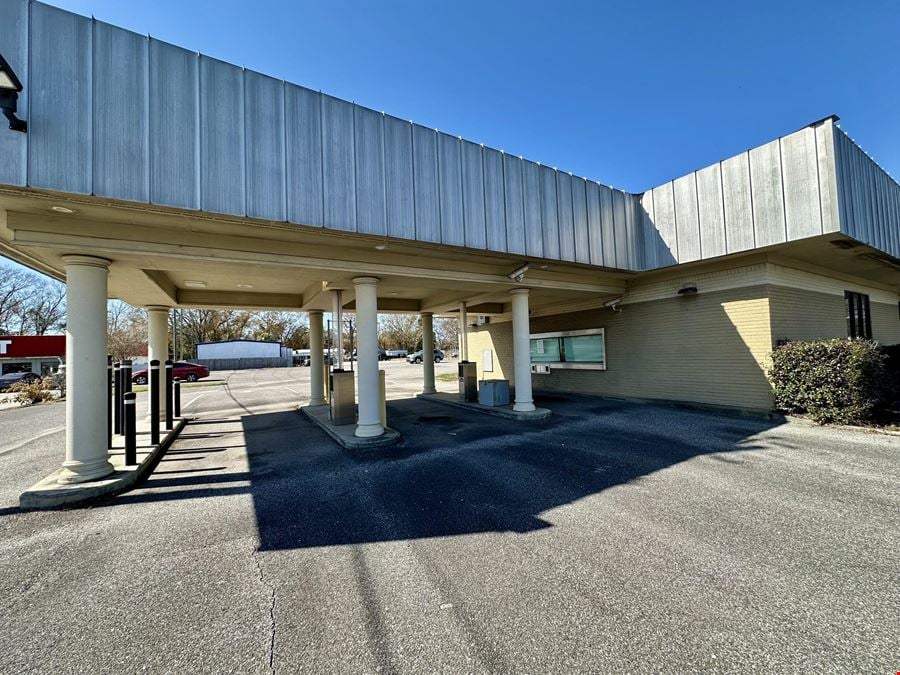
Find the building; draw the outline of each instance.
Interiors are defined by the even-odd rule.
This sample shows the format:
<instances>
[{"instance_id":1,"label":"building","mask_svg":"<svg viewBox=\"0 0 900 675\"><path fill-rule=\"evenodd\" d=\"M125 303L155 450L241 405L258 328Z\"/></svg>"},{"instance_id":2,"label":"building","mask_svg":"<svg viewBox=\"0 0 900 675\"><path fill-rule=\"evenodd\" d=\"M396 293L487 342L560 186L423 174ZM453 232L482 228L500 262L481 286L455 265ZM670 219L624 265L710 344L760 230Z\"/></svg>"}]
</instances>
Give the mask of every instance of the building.
<instances>
[{"instance_id":1,"label":"building","mask_svg":"<svg viewBox=\"0 0 900 675\"><path fill-rule=\"evenodd\" d=\"M64 360L66 352L66 341L65 336L36 336L10 335L0 337L0 374L19 372L32 372L42 375L48 375L58 371Z\"/></svg>"},{"instance_id":2,"label":"building","mask_svg":"<svg viewBox=\"0 0 900 675\"><path fill-rule=\"evenodd\" d=\"M293 355L291 349L283 346L280 342L274 341L250 340L240 339L235 340L197 343L196 348L197 357L196 362L206 366L212 370L229 370L255 368L290 367L293 362Z\"/></svg>"},{"instance_id":3,"label":"building","mask_svg":"<svg viewBox=\"0 0 900 675\"><path fill-rule=\"evenodd\" d=\"M323 311L357 313L358 436L382 435L379 411L377 313L406 312L421 315L426 352L433 348L432 315L457 316L468 330L460 351L479 363L480 375L512 379L517 412L533 411L532 387L653 400L684 401L766 411L772 403L766 372L769 352L782 339L867 335L886 343L900 342L900 186L855 144L831 117L657 187L633 194L41 3L10 0L0 4L0 46L23 83L19 112L28 132L0 131L0 252L67 283L69 291L69 351L69 403L80 412L70 416L69 478L84 481L108 471L99 370L106 366L102 318L109 295L148 308L150 358L166 359L169 313L173 306L293 310L309 313L311 350L323 350ZM309 400L322 404L324 376L314 371ZM434 391L434 366L423 363L423 392Z\"/></svg>"}]
</instances>

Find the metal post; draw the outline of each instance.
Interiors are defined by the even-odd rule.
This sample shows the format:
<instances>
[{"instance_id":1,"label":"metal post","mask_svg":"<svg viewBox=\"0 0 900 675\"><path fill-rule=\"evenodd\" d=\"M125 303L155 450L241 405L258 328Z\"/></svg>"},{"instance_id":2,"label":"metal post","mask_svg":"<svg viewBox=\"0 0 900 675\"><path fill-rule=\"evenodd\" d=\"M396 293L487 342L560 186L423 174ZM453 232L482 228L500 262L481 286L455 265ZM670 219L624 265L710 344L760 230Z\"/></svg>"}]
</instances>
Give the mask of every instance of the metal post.
<instances>
[{"instance_id":1,"label":"metal post","mask_svg":"<svg viewBox=\"0 0 900 675\"><path fill-rule=\"evenodd\" d=\"M107 354L107 447L112 447L113 419L113 411L114 407L113 396L113 369L112 356Z\"/></svg>"},{"instance_id":2,"label":"metal post","mask_svg":"<svg viewBox=\"0 0 900 675\"><path fill-rule=\"evenodd\" d=\"M137 463L136 452L136 395L134 392L128 392L123 395L125 412L123 422L123 428L125 440L125 465L133 465Z\"/></svg>"},{"instance_id":3,"label":"metal post","mask_svg":"<svg viewBox=\"0 0 900 675\"><path fill-rule=\"evenodd\" d=\"M129 360L124 360L121 364L122 395L131 391L132 391L132 362ZM120 396L120 406L122 406L121 413L122 419L124 419L124 399ZM120 433L124 433L123 429Z\"/></svg>"},{"instance_id":4,"label":"metal post","mask_svg":"<svg viewBox=\"0 0 900 675\"><path fill-rule=\"evenodd\" d=\"M166 430L173 430L173 364L171 359L165 361L165 383L166 411L165 426Z\"/></svg>"},{"instance_id":5,"label":"metal post","mask_svg":"<svg viewBox=\"0 0 900 675\"><path fill-rule=\"evenodd\" d=\"M150 375L150 402L151 424L151 444L156 445L160 443L159 428L160 421L159 413L160 362L156 359L150 361L149 371Z\"/></svg>"},{"instance_id":6,"label":"metal post","mask_svg":"<svg viewBox=\"0 0 900 675\"><path fill-rule=\"evenodd\" d=\"M174 378L173 387L174 409L174 417L181 417L181 383L180 378Z\"/></svg>"},{"instance_id":7,"label":"metal post","mask_svg":"<svg viewBox=\"0 0 900 675\"><path fill-rule=\"evenodd\" d=\"M121 362L115 362L113 366L114 384L114 399L113 403L114 421L114 434L122 434L122 398L123 392Z\"/></svg>"}]
</instances>

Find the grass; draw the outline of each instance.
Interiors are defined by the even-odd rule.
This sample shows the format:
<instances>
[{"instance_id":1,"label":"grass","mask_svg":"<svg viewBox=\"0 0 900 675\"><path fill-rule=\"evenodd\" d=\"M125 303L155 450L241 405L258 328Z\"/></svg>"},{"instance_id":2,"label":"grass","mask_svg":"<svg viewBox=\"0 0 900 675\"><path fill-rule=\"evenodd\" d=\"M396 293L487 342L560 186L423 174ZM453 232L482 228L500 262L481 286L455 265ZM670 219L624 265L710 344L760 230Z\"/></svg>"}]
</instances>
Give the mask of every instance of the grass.
<instances>
[{"instance_id":1,"label":"grass","mask_svg":"<svg viewBox=\"0 0 900 675\"><path fill-rule=\"evenodd\" d=\"M225 382L221 380L213 380L209 381L185 382L180 383L182 388L193 388L202 387L221 386L225 384ZM133 385L132 390L134 393L145 392L148 390L148 385Z\"/></svg>"},{"instance_id":2,"label":"grass","mask_svg":"<svg viewBox=\"0 0 900 675\"><path fill-rule=\"evenodd\" d=\"M452 373L441 373L436 375L435 378L436 380L444 382L452 382L458 380L458 374Z\"/></svg>"}]
</instances>

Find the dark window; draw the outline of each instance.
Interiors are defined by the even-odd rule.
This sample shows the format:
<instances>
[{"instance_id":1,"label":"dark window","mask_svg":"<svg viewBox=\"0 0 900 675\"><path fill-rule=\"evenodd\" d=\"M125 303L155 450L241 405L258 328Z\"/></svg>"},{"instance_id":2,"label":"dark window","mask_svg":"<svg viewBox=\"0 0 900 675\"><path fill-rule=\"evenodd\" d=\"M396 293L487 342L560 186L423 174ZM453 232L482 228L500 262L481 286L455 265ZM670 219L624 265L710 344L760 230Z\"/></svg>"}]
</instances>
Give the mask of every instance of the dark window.
<instances>
[{"instance_id":1,"label":"dark window","mask_svg":"<svg viewBox=\"0 0 900 675\"><path fill-rule=\"evenodd\" d=\"M853 338L858 338L871 339L872 335L869 296L865 294L848 291L845 291L845 299L847 310L848 337Z\"/></svg>"}]
</instances>

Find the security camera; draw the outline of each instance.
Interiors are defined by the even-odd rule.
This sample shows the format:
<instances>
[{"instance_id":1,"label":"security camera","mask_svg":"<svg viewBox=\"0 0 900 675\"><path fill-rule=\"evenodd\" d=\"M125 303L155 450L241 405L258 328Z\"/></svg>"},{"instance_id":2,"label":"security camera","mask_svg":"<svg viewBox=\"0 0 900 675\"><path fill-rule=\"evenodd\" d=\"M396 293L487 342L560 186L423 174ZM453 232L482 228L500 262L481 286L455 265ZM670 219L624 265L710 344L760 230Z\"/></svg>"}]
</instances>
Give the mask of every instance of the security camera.
<instances>
[{"instance_id":1,"label":"security camera","mask_svg":"<svg viewBox=\"0 0 900 675\"><path fill-rule=\"evenodd\" d=\"M507 275L508 278L518 283L522 282L529 268L529 264L526 263Z\"/></svg>"},{"instance_id":2,"label":"security camera","mask_svg":"<svg viewBox=\"0 0 900 675\"><path fill-rule=\"evenodd\" d=\"M621 302L623 298L621 295L617 297L604 302L603 305L606 308L610 308L614 311L619 311L618 308L619 303Z\"/></svg>"}]
</instances>

